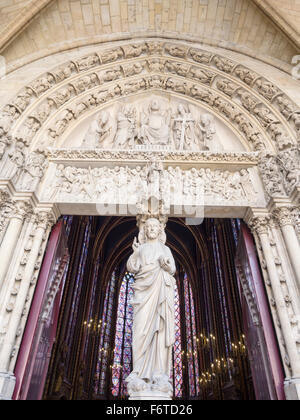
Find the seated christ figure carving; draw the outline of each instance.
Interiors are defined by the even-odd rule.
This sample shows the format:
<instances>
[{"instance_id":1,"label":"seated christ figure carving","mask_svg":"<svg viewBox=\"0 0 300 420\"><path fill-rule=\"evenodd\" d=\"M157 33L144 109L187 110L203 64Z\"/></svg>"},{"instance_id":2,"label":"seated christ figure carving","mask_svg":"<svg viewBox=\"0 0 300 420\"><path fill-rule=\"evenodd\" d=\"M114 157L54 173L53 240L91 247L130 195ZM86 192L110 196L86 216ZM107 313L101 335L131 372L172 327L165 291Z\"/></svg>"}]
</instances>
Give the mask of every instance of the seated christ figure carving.
<instances>
[{"instance_id":1,"label":"seated christ figure carving","mask_svg":"<svg viewBox=\"0 0 300 420\"><path fill-rule=\"evenodd\" d=\"M173 388L170 382L170 372L172 360L172 350L175 338L174 301L175 280L174 275L176 270L175 262L170 249L165 244L164 224L155 218L150 218L140 227L139 242L135 239L133 245L133 253L127 262L127 269L135 275L133 307L134 305L133 338L133 371L126 380L129 394L132 399L136 396L146 395L155 397L155 395L165 394L166 399L171 399Z\"/></svg>"},{"instance_id":2,"label":"seated christ figure carving","mask_svg":"<svg viewBox=\"0 0 300 420\"><path fill-rule=\"evenodd\" d=\"M158 100L152 100L149 107L147 115L145 113L141 121L140 139L143 144L154 145L168 145L170 141L170 114L169 110L164 112Z\"/></svg>"}]
</instances>

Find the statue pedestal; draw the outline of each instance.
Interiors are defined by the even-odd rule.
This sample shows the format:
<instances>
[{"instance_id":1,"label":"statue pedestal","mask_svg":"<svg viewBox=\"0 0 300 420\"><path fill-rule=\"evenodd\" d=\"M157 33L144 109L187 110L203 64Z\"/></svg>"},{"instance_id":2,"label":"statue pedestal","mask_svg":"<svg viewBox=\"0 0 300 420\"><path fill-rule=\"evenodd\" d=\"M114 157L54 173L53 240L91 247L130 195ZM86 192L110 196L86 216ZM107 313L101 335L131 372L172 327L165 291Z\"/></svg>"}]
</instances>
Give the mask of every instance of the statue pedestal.
<instances>
[{"instance_id":1,"label":"statue pedestal","mask_svg":"<svg viewBox=\"0 0 300 420\"><path fill-rule=\"evenodd\" d=\"M170 394L157 391L147 390L144 391L134 392L130 394L129 400L172 400L172 398L170 395Z\"/></svg>"}]
</instances>

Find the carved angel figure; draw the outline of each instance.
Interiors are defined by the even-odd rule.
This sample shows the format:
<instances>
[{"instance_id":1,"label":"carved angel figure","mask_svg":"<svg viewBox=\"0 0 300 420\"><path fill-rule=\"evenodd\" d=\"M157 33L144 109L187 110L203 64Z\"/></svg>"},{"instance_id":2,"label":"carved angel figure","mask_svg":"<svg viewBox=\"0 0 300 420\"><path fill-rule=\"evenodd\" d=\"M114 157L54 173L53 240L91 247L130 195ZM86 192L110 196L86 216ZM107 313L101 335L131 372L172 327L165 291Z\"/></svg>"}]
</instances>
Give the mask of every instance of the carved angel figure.
<instances>
[{"instance_id":1,"label":"carved angel figure","mask_svg":"<svg viewBox=\"0 0 300 420\"><path fill-rule=\"evenodd\" d=\"M213 116L210 114L203 114L200 121L199 126L202 133L203 141L204 145L204 149L211 151L220 151L221 147L215 140L216 130L216 128Z\"/></svg>"},{"instance_id":2,"label":"carved angel figure","mask_svg":"<svg viewBox=\"0 0 300 420\"><path fill-rule=\"evenodd\" d=\"M199 148L197 143L197 139L195 129L195 120L191 112L185 108L182 104L179 104L177 110L177 114L173 121L173 135L175 144L177 149L182 150L186 149L187 150L198 150Z\"/></svg>"},{"instance_id":3,"label":"carved angel figure","mask_svg":"<svg viewBox=\"0 0 300 420\"><path fill-rule=\"evenodd\" d=\"M92 122L84 139L81 147L92 148L101 148L105 146L106 142L109 138L111 133L112 127L110 126L110 122L109 115L106 111L102 111L97 115L96 119Z\"/></svg>"}]
</instances>

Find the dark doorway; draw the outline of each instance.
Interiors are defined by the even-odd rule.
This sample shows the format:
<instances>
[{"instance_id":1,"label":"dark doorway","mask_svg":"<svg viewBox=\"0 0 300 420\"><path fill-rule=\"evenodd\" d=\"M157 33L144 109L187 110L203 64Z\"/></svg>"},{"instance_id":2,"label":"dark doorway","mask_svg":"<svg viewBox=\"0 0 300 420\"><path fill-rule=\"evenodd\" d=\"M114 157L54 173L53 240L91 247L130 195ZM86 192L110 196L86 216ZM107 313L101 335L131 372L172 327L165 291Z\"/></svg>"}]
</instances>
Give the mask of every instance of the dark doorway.
<instances>
[{"instance_id":1,"label":"dark doorway","mask_svg":"<svg viewBox=\"0 0 300 420\"><path fill-rule=\"evenodd\" d=\"M43 398L48 399L86 400L99 399L127 399L127 394L124 380L131 371L131 336L132 308L130 302L134 277L126 271L126 262L132 251L133 238L138 234L135 217L86 217L64 217L70 257L69 267L64 283L64 289L59 312L56 338L51 357ZM167 227L167 244L172 250L177 264L176 317L176 341L173 353L173 371L174 399L227 400L255 400L255 394L244 332L244 324L241 295L236 272L235 262L240 226L239 220L223 219L206 219L200 226L186 226L184 219L170 218Z\"/></svg>"}]
</instances>

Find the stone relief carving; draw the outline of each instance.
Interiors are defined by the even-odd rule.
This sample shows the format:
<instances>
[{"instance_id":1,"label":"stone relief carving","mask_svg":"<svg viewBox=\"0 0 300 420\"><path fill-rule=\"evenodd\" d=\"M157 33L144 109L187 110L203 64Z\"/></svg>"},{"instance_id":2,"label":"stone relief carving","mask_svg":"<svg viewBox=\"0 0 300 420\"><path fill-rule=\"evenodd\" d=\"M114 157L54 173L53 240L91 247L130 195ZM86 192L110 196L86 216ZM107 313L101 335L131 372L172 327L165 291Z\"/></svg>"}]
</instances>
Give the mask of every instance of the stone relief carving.
<instances>
[{"instance_id":1,"label":"stone relief carving","mask_svg":"<svg viewBox=\"0 0 300 420\"><path fill-rule=\"evenodd\" d=\"M102 111L91 124L85 136L81 148L106 148L133 149L144 146L150 149L154 147L165 147L177 150L182 150L197 151L201 150L222 151L223 148L217 138L216 126L214 117L207 113L200 115L199 110L186 104L175 102L168 106L161 98L155 97L150 100L149 105L143 107L132 105L120 106L114 117L114 111ZM112 129L111 123L114 118L115 120L116 129Z\"/></svg>"},{"instance_id":2,"label":"stone relief carving","mask_svg":"<svg viewBox=\"0 0 300 420\"><path fill-rule=\"evenodd\" d=\"M142 144L149 144L170 145L170 110L163 110L160 101L156 99L151 101L148 110L144 111L141 120L140 134L139 137Z\"/></svg>"},{"instance_id":3,"label":"stone relief carving","mask_svg":"<svg viewBox=\"0 0 300 420\"><path fill-rule=\"evenodd\" d=\"M173 136L175 147L179 150L197 150L202 149L197 135L196 122L189 108L183 106L183 104L179 104L177 108L177 114L173 118Z\"/></svg>"},{"instance_id":4,"label":"stone relief carving","mask_svg":"<svg viewBox=\"0 0 300 420\"><path fill-rule=\"evenodd\" d=\"M285 188L288 193L291 193L296 186L300 186L300 147L294 147L287 150L282 151L278 154L277 159Z\"/></svg>"},{"instance_id":5,"label":"stone relief carving","mask_svg":"<svg viewBox=\"0 0 300 420\"><path fill-rule=\"evenodd\" d=\"M93 168L80 168L61 164L57 166L55 179L44 194L43 200L55 200L59 202L73 202L84 201L104 203L142 203L153 197L163 202L167 206L178 203L183 199L185 203L196 204L198 199L201 205L204 196L208 200L236 202L248 201L257 202L257 195L249 171L245 169L236 172L213 170L206 168L183 170L178 167L168 167L164 169L161 163L155 162L132 168L125 166L116 166L112 168L105 166Z\"/></svg>"},{"instance_id":6,"label":"stone relief carving","mask_svg":"<svg viewBox=\"0 0 300 420\"><path fill-rule=\"evenodd\" d=\"M7 179L11 179L13 183L17 180L24 166L26 158L27 149L25 143L22 141L16 141L13 145L11 150L7 154L6 158L3 162L0 172L2 178Z\"/></svg>"},{"instance_id":7,"label":"stone relief carving","mask_svg":"<svg viewBox=\"0 0 300 420\"><path fill-rule=\"evenodd\" d=\"M111 134L112 128L109 123L109 117L108 112L102 111L97 116L90 126L86 135L83 141L82 147L93 148L98 148L103 146Z\"/></svg>"},{"instance_id":8,"label":"stone relief carving","mask_svg":"<svg viewBox=\"0 0 300 420\"><path fill-rule=\"evenodd\" d=\"M201 117L199 126L202 134L203 143L205 151L206 150L213 151L217 151L217 149L220 153L223 149L219 142L216 141L216 128L214 119L211 114L203 114Z\"/></svg>"},{"instance_id":9,"label":"stone relief carving","mask_svg":"<svg viewBox=\"0 0 300 420\"><path fill-rule=\"evenodd\" d=\"M37 150L28 154L25 161L18 179L16 183L16 188L22 191L34 191L36 189L48 166L48 162L46 152L39 150Z\"/></svg>"},{"instance_id":10,"label":"stone relief carving","mask_svg":"<svg viewBox=\"0 0 300 420\"><path fill-rule=\"evenodd\" d=\"M262 175L262 178L266 192L270 197L279 196L286 196L285 188L284 188L282 175L279 167L277 161L276 156L266 153L261 158L259 164L259 168Z\"/></svg>"},{"instance_id":11,"label":"stone relief carving","mask_svg":"<svg viewBox=\"0 0 300 420\"><path fill-rule=\"evenodd\" d=\"M232 100L236 101L243 89L235 89L241 86L240 81L252 87L256 93L252 95L253 103L247 103L245 94L242 105L248 111L253 111L260 126L267 131L276 143L279 150L283 151L295 144L293 139L280 120L280 115L298 131L300 111L282 92L267 80L243 66L221 57L196 48L191 48L180 45L155 41L138 43L95 53L74 62L67 63L40 77L24 88L4 109L0 118L0 158L2 153L2 170L7 163L12 163L7 151L17 150L20 158L20 143L28 144L51 115L77 96L103 83L109 83L123 77L137 76L146 72L162 72L185 77L187 81L155 75L129 81L107 88L103 86L96 94L92 93L77 103L69 106L49 130L50 138L46 139L44 146L53 139L51 143L65 132L71 121L76 119L89 109L121 95L159 88L187 95L214 108L235 124L253 146L254 150L262 150L265 146L261 131L234 104L227 102L216 92L188 82L189 79L211 87L223 93ZM194 135L190 136L189 132L197 133L200 145L198 150L207 150L204 139L204 134L200 128L201 121L195 114L185 124L178 122L176 129L173 124L176 116L174 109L170 125L170 143L176 144L174 138L179 139L180 125L187 128L181 130L181 137L185 137L185 142L193 150L193 141ZM47 98L27 116L14 138L5 127L12 126L35 100L43 95ZM140 123L138 114L125 141L125 148L131 148L133 143L139 146ZM102 128L104 142L101 147L106 143L106 134L114 148L117 131L110 130L110 120L105 127L105 118ZM142 61L137 61L130 63L116 63L115 67L98 71L97 67L124 59L141 57ZM75 75L74 81L51 93L57 84ZM215 149L213 144L208 141L210 150L222 151L221 144ZM234 76L234 80L222 78L220 72L226 73L226 77ZM1 132L5 132L12 146L1 136ZM176 58L187 59L185 63L176 61ZM154 54L167 57L149 57ZM183 150L190 150L185 145ZM272 102L273 108L267 105Z\"/></svg>"},{"instance_id":12,"label":"stone relief carving","mask_svg":"<svg viewBox=\"0 0 300 420\"><path fill-rule=\"evenodd\" d=\"M242 164L246 166L250 166L257 165L258 161L258 152L226 152L220 153L204 151L196 152L163 150L150 152L138 149L136 150L106 150L96 149L92 150L74 149L56 149L50 148L48 152L48 159L54 161L63 161L84 160L109 161L140 160L148 162L154 158L161 161L202 163L203 162L216 163L220 162L223 163Z\"/></svg>"},{"instance_id":13,"label":"stone relief carving","mask_svg":"<svg viewBox=\"0 0 300 420\"><path fill-rule=\"evenodd\" d=\"M0 162L10 144L11 144L12 140L11 136L8 133L9 130L2 127L0 127Z\"/></svg>"},{"instance_id":14,"label":"stone relief carving","mask_svg":"<svg viewBox=\"0 0 300 420\"><path fill-rule=\"evenodd\" d=\"M92 70L96 67L120 60L136 58L146 55L150 56L154 54L170 56L172 60L168 59L163 60L163 70L160 66L160 71L169 72L210 84L215 79L215 73L211 70L216 69L232 76L254 88L259 95L270 104L275 104L286 121L299 130L299 110L291 103L279 89L263 77L241 65L238 65L232 61L218 55L214 55L200 49L187 47L179 44L156 41L147 41L139 43L125 45L119 47L102 51L98 53L93 53L74 62L70 62L41 76L23 89L10 104L5 107L4 113L10 114L10 118L16 121L36 98L55 87L56 84L61 82L76 74L80 75L85 72ZM83 77L59 91L49 97L59 107L70 99L69 96L77 95L94 86L102 83L97 74L95 73ZM107 81L112 80L120 76L136 75L143 71L148 61L119 66L119 70L107 70ZM172 62L173 58L182 58L209 68L210 70L181 63ZM280 142L285 135L284 128L280 127L283 134L270 132L275 141L279 138ZM226 94L230 96L231 87L222 86L219 90L226 89ZM294 108L290 114L290 108Z\"/></svg>"},{"instance_id":15,"label":"stone relief carving","mask_svg":"<svg viewBox=\"0 0 300 420\"><path fill-rule=\"evenodd\" d=\"M129 106L121 107L117 114L117 128L116 133L114 139L114 144L116 148L125 148L134 146L134 141L136 137L137 133L137 121L136 108Z\"/></svg>"}]
</instances>

